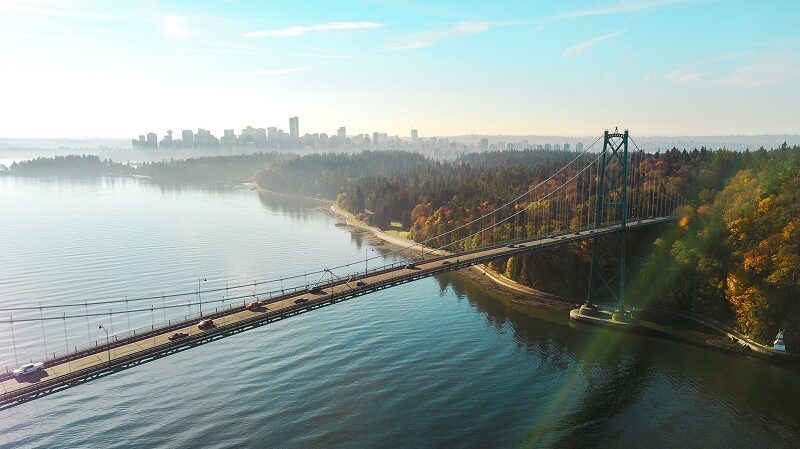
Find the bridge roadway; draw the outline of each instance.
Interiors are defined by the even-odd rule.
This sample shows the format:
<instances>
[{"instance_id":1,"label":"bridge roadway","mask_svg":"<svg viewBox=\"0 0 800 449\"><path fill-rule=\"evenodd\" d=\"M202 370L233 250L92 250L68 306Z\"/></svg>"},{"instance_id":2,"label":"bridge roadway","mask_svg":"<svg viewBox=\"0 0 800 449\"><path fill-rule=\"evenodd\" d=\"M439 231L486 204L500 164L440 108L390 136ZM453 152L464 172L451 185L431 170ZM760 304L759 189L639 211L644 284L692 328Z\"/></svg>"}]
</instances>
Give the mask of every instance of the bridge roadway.
<instances>
[{"instance_id":1,"label":"bridge roadway","mask_svg":"<svg viewBox=\"0 0 800 449\"><path fill-rule=\"evenodd\" d=\"M526 252L544 249L588 238L617 232L621 226L617 223L594 229L574 229L551 235L506 242L464 253L436 257L417 262L416 268L395 267L359 275L366 285L357 287L354 280L341 280L322 285L322 291L316 293L302 292L291 293L273 298L263 309L251 311L242 306L204 316L213 319L216 327L206 330L197 329L197 319L146 332L116 342L91 348L91 352L49 361L42 371L19 378L8 378L0 383L0 409L20 403L159 358L281 319L378 290L486 262L498 258ZM628 228L639 228L669 221L671 216L630 221ZM174 332L186 332L188 336L175 341L168 339ZM307 298L308 302L294 303L297 298Z\"/></svg>"}]
</instances>

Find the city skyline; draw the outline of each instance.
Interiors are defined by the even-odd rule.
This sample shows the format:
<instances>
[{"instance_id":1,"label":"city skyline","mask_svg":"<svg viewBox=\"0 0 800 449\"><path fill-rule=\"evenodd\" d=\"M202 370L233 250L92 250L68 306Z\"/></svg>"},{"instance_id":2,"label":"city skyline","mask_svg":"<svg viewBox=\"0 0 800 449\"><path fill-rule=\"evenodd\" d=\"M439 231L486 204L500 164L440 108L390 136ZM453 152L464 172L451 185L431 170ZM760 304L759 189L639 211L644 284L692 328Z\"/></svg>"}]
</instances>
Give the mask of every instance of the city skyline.
<instances>
[{"instance_id":1,"label":"city skyline","mask_svg":"<svg viewBox=\"0 0 800 449\"><path fill-rule=\"evenodd\" d=\"M478 151L495 151L535 149L549 151L583 151L583 142L573 136L574 145L569 142L551 144L546 138L547 143L531 142L527 139L521 138L517 142L495 135L491 144L488 137L479 137L478 143L466 142L455 136L437 136L419 137L419 129L411 129L407 136L392 135L378 131L348 135L345 126L338 127L336 135L323 132L307 132L300 136L299 117L289 117L289 133L284 132L282 128L272 126L256 128L248 125L237 134L235 129L224 129L221 137L217 138L211 131L199 127L196 134L191 128L182 130L179 139L174 139L172 130L167 130L160 141L157 132L150 131L130 140L133 150L160 150L165 151L176 150L237 148L244 150L250 149L295 150L309 149L326 151L331 150L350 151L373 150L401 150L418 152L436 157Z\"/></svg>"},{"instance_id":2,"label":"city skyline","mask_svg":"<svg viewBox=\"0 0 800 449\"><path fill-rule=\"evenodd\" d=\"M0 75L0 90L5 106L0 113L0 135L7 137L124 137L142 129L235 128L242 123L283 123L286 116L302 116L308 128L333 131L344 121L359 133L377 129L403 136L411 129L424 127L429 135L591 135L614 124L636 130L641 135L800 134L800 121L794 107L800 99L800 3L784 0L760 4L740 0L582 0L571 4L510 2L502 8L475 2L465 8L458 2L390 4L352 1L333 6L325 2L262 5L256 2L153 2L7 1L0 5L0 51L7 65Z\"/></svg>"}]
</instances>

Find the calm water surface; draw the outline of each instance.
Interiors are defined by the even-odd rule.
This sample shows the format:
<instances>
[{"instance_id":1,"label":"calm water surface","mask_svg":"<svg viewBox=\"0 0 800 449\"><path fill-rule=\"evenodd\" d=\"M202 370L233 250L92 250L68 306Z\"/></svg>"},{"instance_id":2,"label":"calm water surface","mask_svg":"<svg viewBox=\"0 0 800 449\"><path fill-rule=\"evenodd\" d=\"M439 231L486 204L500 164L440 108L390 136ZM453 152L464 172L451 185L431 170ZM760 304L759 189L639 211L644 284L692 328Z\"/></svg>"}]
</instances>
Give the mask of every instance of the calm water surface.
<instances>
[{"instance_id":1,"label":"calm water surface","mask_svg":"<svg viewBox=\"0 0 800 449\"><path fill-rule=\"evenodd\" d=\"M571 325L564 312L528 310L492 296L455 274L392 288L233 336L0 412L0 447L285 447L290 448L431 447L513 447L796 448L800 430L800 383L796 372L754 360L666 340ZM371 247L358 236L340 228L316 206L261 196L243 187L166 187L131 179L69 180L0 178L0 307L87 302L156 292L193 290L199 276L216 286L308 271L362 258ZM10 325L0 323L0 367L43 355L43 340L51 353L98 337L97 323L115 326L115 333L196 312L195 306L123 314L125 303L114 303L112 318L97 316L48 321L44 329L37 322L16 322L12 342ZM0 321L15 313L18 321L39 312L0 311ZM63 314L77 314L85 309L69 308Z\"/></svg>"}]
</instances>

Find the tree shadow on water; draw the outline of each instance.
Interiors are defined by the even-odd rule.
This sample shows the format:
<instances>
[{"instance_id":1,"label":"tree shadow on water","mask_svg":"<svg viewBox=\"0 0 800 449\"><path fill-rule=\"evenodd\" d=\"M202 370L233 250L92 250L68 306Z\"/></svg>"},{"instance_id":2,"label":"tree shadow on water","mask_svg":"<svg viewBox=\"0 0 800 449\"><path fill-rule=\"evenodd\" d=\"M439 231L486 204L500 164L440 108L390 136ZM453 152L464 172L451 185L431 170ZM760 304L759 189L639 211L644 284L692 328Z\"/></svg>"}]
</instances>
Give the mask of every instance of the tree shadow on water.
<instances>
[{"instance_id":1,"label":"tree shadow on water","mask_svg":"<svg viewBox=\"0 0 800 449\"><path fill-rule=\"evenodd\" d=\"M611 431L610 426L611 421L637 403L650 380L651 375L650 364L646 360L633 358L627 362L623 361L612 371L589 379L587 392L578 404L574 407L574 411L561 418L551 431L556 436L551 447L564 448L595 448L604 447L622 434L623 430Z\"/></svg>"}]
</instances>

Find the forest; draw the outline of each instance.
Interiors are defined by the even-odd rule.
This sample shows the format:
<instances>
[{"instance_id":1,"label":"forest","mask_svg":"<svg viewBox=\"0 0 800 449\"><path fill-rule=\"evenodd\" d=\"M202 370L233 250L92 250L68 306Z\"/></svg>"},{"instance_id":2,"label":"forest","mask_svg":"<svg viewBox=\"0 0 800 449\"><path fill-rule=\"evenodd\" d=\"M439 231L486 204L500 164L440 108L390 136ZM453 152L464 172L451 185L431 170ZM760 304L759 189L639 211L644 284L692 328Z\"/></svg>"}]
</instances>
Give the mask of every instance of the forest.
<instances>
[{"instance_id":1,"label":"forest","mask_svg":"<svg viewBox=\"0 0 800 449\"><path fill-rule=\"evenodd\" d=\"M701 148L690 151L674 149L656 154L639 153L635 163L650 176L661 181L664 189L687 199L690 205L674 209L680 219L656 228L632 232L628 240L628 301L644 307L650 305L692 311L726 322L762 341L767 341L781 328L797 329L800 325L800 310L798 306L800 251L800 148L784 145L776 149L739 152ZM463 224L521 194L571 160L575 153L530 150L466 154L451 162L434 161L417 154L398 152L370 152L303 156L273 163L253 176L262 189L283 193L326 197L370 224L383 228L399 223L413 241L422 241ZM588 240L565 248L494 261L491 268L521 283L577 300L585 298L590 250ZM494 229L494 234L458 243L461 250L511 236L532 235L551 222L535 222L513 219ZM613 237L597 240L601 264L614 266L618 251ZM572 216L578 217L587 206L577 191ZM442 245L458 239L458 232L428 244ZM542 206L541 200L518 206L532 210Z\"/></svg>"},{"instance_id":2,"label":"forest","mask_svg":"<svg viewBox=\"0 0 800 449\"><path fill-rule=\"evenodd\" d=\"M161 182L174 183L209 183L250 181L254 172L269 164L293 158L291 153L261 152L251 154L239 155L215 156L136 163L119 163L108 159L104 160L95 155L73 155L49 157L41 157L11 164L9 174L21 176L72 176L87 177L117 175L136 175L149 177Z\"/></svg>"}]
</instances>

